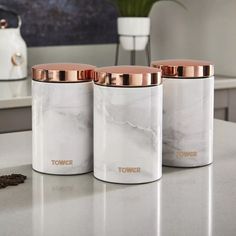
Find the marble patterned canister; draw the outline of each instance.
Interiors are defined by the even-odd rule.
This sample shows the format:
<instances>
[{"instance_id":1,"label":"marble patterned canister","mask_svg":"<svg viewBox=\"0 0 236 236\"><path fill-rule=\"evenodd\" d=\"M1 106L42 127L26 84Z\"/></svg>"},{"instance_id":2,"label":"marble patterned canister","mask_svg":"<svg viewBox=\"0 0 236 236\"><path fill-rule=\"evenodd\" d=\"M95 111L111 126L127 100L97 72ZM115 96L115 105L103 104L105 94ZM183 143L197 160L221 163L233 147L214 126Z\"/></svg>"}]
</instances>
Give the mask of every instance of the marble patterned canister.
<instances>
[{"instance_id":1,"label":"marble patterned canister","mask_svg":"<svg viewBox=\"0 0 236 236\"><path fill-rule=\"evenodd\" d=\"M214 67L211 62L191 60L166 60L164 61L156 61L152 63L153 66L162 70L164 79L163 88L164 93L163 100L164 105L163 124L163 164L168 166L181 167L192 167L203 166L212 163L213 159L213 120L214 98Z\"/></svg>"},{"instance_id":2,"label":"marble patterned canister","mask_svg":"<svg viewBox=\"0 0 236 236\"><path fill-rule=\"evenodd\" d=\"M94 97L94 176L99 179L109 182L130 184L150 182L159 179L162 174L162 101L163 93L161 73L159 69L149 67L127 66L121 66L117 67L106 67L97 69L95 74Z\"/></svg>"},{"instance_id":3,"label":"marble patterned canister","mask_svg":"<svg viewBox=\"0 0 236 236\"><path fill-rule=\"evenodd\" d=\"M94 67L89 65L79 64L45 64L41 65L37 65L32 68L32 120L33 142L33 169L40 172L45 173L63 175L81 174L92 171L93 165L93 83Z\"/></svg>"}]
</instances>

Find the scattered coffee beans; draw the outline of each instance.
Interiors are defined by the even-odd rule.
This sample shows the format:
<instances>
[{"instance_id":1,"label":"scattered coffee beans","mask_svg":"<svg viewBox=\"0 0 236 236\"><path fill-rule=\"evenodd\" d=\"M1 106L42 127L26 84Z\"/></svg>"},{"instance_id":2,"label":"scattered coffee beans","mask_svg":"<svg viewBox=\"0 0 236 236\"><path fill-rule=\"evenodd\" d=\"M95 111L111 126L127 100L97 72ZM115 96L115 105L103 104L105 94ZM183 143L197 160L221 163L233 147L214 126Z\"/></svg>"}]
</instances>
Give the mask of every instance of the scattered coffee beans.
<instances>
[{"instance_id":1,"label":"scattered coffee beans","mask_svg":"<svg viewBox=\"0 0 236 236\"><path fill-rule=\"evenodd\" d=\"M19 184L24 183L24 182L27 177L23 175L19 174L13 174L9 175L6 175L0 176L0 189L2 188L6 188L8 186L15 186Z\"/></svg>"}]
</instances>

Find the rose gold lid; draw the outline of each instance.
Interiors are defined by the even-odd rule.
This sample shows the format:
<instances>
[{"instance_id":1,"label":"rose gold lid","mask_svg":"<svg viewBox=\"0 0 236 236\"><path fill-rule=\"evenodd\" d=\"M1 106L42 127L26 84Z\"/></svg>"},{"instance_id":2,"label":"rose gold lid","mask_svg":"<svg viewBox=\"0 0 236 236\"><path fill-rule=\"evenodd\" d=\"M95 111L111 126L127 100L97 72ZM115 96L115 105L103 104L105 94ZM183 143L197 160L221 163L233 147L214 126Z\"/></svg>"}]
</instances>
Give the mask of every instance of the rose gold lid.
<instances>
[{"instance_id":1,"label":"rose gold lid","mask_svg":"<svg viewBox=\"0 0 236 236\"><path fill-rule=\"evenodd\" d=\"M123 87L138 87L153 86L162 84L161 70L156 68L141 66L110 66L112 67L107 67L99 68L95 70L95 78L94 80L95 84L106 86Z\"/></svg>"},{"instance_id":2,"label":"rose gold lid","mask_svg":"<svg viewBox=\"0 0 236 236\"><path fill-rule=\"evenodd\" d=\"M169 60L153 61L152 64L153 67L161 69L163 77L180 78L178 77L187 78L203 78L210 77L214 75L214 67L213 63L207 61L193 60L185 60L179 59L181 60Z\"/></svg>"},{"instance_id":3,"label":"rose gold lid","mask_svg":"<svg viewBox=\"0 0 236 236\"><path fill-rule=\"evenodd\" d=\"M49 64L42 64L36 65L32 67L32 79L34 80L48 82L85 82L92 81L94 77L94 74L95 66L85 64L67 63L53 63Z\"/></svg>"}]
</instances>

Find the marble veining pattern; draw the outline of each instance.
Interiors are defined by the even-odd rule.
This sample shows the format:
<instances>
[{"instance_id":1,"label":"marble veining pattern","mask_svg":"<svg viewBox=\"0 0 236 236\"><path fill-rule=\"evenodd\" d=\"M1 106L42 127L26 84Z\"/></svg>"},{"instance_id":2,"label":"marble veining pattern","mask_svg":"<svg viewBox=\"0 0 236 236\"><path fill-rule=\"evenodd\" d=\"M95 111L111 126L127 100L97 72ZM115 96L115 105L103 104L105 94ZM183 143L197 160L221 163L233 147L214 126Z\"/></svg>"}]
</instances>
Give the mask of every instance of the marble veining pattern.
<instances>
[{"instance_id":1,"label":"marble veining pattern","mask_svg":"<svg viewBox=\"0 0 236 236\"><path fill-rule=\"evenodd\" d=\"M157 179L161 177L161 163L162 141L162 86L158 86L146 88L114 88L95 85L94 90L94 173L97 178L111 182L130 183L149 182ZM118 168L140 168L140 173L120 173Z\"/></svg>"},{"instance_id":2,"label":"marble veining pattern","mask_svg":"<svg viewBox=\"0 0 236 236\"><path fill-rule=\"evenodd\" d=\"M93 86L91 82L87 83L46 83L33 81L32 91L33 95L32 103L33 115L33 168L41 172L60 174L77 174L92 171L93 141L93 117L92 111L93 93ZM52 165L52 160L72 160L72 164L68 165Z\"/></svg>"},{"instance_id":3,"label":"marble veining pattern","mask_svg":"<svg viewBox=\"0 0 236 236\"><path fill-rule=\"evenodd\" d=\"M164 103L163 126L163 164L167 165L187 167L205 165L212 162L213 148L213 116L214 94L214 78L196 79L171 79L167 78L164 84Z\"/></svg>"}]
</instances>

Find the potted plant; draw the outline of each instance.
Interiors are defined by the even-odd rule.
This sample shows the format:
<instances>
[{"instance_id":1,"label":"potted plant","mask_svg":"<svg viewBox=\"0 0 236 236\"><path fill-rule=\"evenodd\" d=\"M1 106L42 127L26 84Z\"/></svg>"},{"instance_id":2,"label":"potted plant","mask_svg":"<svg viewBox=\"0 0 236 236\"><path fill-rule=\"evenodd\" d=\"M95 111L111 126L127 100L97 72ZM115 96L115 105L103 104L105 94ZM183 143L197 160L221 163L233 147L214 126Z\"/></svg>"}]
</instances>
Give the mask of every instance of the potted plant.
<instances>
[{"instance_id":1,"label":"potted plant","mask_svg":"<svg viewBox=\"0 0 236 236\"><path fill-rule=\"evenodd\" d=\"M171 1L176 3L184 7L184 5L177 0L108 0L117 8L119 15L117 22L118 28L118 33L121 44L125 50L144 50L147 44L150 33L150 21L149 14L153 6L156 2L165 1Z\"/></svg>"}]
</instances>

